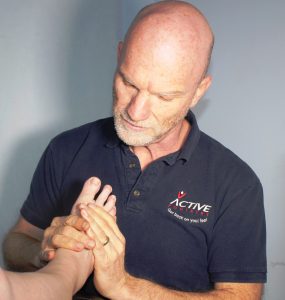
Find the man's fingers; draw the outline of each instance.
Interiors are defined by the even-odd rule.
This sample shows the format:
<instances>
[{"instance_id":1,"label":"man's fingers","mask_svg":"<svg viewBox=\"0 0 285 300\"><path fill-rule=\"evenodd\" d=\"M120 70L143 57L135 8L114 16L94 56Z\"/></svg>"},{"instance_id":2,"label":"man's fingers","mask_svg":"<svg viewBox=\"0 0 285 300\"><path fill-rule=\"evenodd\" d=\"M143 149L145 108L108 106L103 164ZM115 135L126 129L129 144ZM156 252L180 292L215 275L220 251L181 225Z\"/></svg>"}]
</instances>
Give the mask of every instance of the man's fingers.
<instances>
[{"instance_id":1,"label":"man's fingers","mask_svg":"<svg viewBox=\"0 0 285 300\"><path fill-rule=\"evenodd\" d=\"M67 216L61 217L56 217L53 219L51 224L50 227L58 227L66 225L72 226L73 227L80 231L85 231L89 228L89 224L85 219L75 215L71 215Z\"/></svg>"},{"instance_id":2,"label":"man's fingers","mask_svg":"<svg viewBox=\"0 0 285 300\"><path fill-rule=\"evenodd\" d=\"M66 220L68 217L64 216L62 217L57 217L53 218L53 219L50 226L53 227L59 226L63 225Z\"/></svg>"},{"instance_id":3,"label":"man's fingers","mask_svg":"<svg viewBox=\"0 0 285 300\"><path fill-rule=\"evenodd\" d=\"M89 222L94 233L94 237L92 238L96 241L96 246L94 247L93 252L95 259L95 263L94 267L98 272L98 267L107 270L111 263L111 265L116 261L118 257L124 253L125 249L125 241L121 240L115 233L109 224L104 220L97 214L95 212L91 207L87 207L80 212L84 215Z\"/></svg>"},{"instance_id":4,"label":"man's fingers","mask_svg":"<svg viewBox=\"0 0 285 300\"><path fill-rule=\"evenodd\" d=\"M76 213L76 209L79 203L88 203L93 201L100 188L101 184L101 182L99 178L95 177L91 177L84 183L83 188L79 196L74 204L72 208L71 214L72 214Z\"/></svg>"},{"instance_id":5,"label":"man's fingers","mask_svg":"<svg viewBox=\"0 0 285 300\"><path fill-rule=\"evenodd\" d=\"M115 245L119 243L119 241L110 227L102 229L96 222L94 218L92 217L90 212L91 208L86 207L86 208L81 210L81 214L88 220L91 225L92 237L95 241L96 245L93 250L93 252L95 259L95 270L96 268L96 263L99 263L101 266L104 265L108 266L111 259L116 257L118 252L117 250L118 246ZM113 242L116 241L116 243Z\"/></svg>"},{"instance_id":6,"label":"man's fingers","mask_svg":"<svg viewBox=\"0 0 285 300\"><path fill-rule=\"evenodd\" d=\"M48 251L57 249L58 248L62 248L69 249L75 251L80 251L84 249L84 248L89 249L93 249L95 245L95 242L89 238L86 234L78 231L72 227L68 226L64 226L60 227L57 227L53 229L51 228L51 232L46 238L43 249L44 253Z\"/></svg>"},{"instance_id":7,"label":"man's fingers","mask_svg":"<svg viewBox=\"0 0 285 300\"><path fill-rule=\"evenodd\" d=\"M43 261L49 262L50 261L55 257L55 250L43 250L42 252L41 250L40 256L40 260Z\"/></svg>"},{"instance_id":8,"label":"man's fingers","mask_svg":"<svg viewBox=\"0 0 285 300\"><path fill-rule=\"evenodd\" d=\"M57 249L58 248L64 248L76 251L80 251L85 248L90 250L94 248L95 242L91 238L86 235L86 231L90 228L88 221L78 216L70 216L66 217L55 218L51 224L56 224L56 226L51 226L47 228L44 232L44 237L42 243L43 258L48 261L53 258L53 252L49 253L49 252Z\"/></svg>"},{"instance_id":9,"label":"man's fingers","mask_svg":"<svg viewBox=\"0 0 285 300\"><path fill-rule=\"evenodd\" d=\"M50 242L50 246L55 249L58 248L63 248L79 252L83 250L85 245L84 244L84 243L79 242L76 240L70 237L58 234L53 236Z\"/></svg>"},{"instance_id":10,"label":"man's fingers","mask_svg":"<svg viewBox=\"0 0 285 300\"><path fill-rule=\"evenodd\" d=\"M81 232L70 226L63 226L55 229L53 237L52 237L50 245L48 245L49 247L54 248L54 247L58 248L60 247L58 241L59 238L60 240L60 244L62 239L60 238L63 237L63 236L67 238L75 240L79 243L84 245L82 246L85 248L90 249L94 248L95 244L94 241L89 238L85 233Z\"/></svg>"},{"instance_id":11,"label":"man's fingers","mask_svg":"<svg viewBox=\"0 0 285 300\"><path fill-rule=\"evenodd\" d=\"M118 238L122 241L126 240L124 238L116 223L116 220L110 214L105 211L100 207L95 206L91 205L90 207L92 208L93 212L93 219L94 217L99 225L101 225L103 221L104 222L110 226ZM102 226L104 226L103 224Z\"/></svg>"},{"instance_id":12,"label":"man's fingers","mask_svg":"<svg viewBox=\"0 0 285 300\"><path fill-rule=\"evenodd\" d=\"M106 237L109 237L112 242L116 247L121 248L122 242L124 242L124 238L118 228L118 231L113 230L113 229L109 221L112 220L115 224L115 226L117 226L115 222L113 217L111 216L106 212L105 213L109 216L109 220L104 219L96 212L97 206L89 205L89 206L82 210L81 212L82 216L88 220L92 229L95 234L103 245L106 240Z\"/></svg>"},{"instance_id":13,"label":"man's fingers","mask_svg":"<svg viewBox=\"0 0 285 300\"><path fill-rule=\"evenodd\" d=\"M87 248L93 248L94 246L92 242L88 237L85 232L82 232L77 230L73 227L66 225L68 226L59 227L56 229L55 234L61 235L72 238L79 242L83 243Z\"/></svg>"},{"instance_id":14,"label":"man's fingers","mask_svg":"<svg viewBox=\"0 0 285 300\"><path fill-rule=\"evenodd\" d=\"M73 227L79 231L87 231L90 226L88 222L83 218L79 216L73 215L71 215L67 217L62 225L67 225Z\"/></svg>"},{"instance_id":15,"label":"man's fingers","mask_svg":"<svg viewBox=\"0 0 285 300\"><path fill-rule=\"evenodd\" d=\"M103 245L106 240L106 234L102 229L97 223L95 219L93 218L89 212L90 212L90 208L86 207L86 208L81 210L81 213L91 225L91 229L89 232L89 234L91 234L93 239L98 241ZM100 244L96 243L96 247L100 246L98 245Z\"/></svg>"}]
</instances>

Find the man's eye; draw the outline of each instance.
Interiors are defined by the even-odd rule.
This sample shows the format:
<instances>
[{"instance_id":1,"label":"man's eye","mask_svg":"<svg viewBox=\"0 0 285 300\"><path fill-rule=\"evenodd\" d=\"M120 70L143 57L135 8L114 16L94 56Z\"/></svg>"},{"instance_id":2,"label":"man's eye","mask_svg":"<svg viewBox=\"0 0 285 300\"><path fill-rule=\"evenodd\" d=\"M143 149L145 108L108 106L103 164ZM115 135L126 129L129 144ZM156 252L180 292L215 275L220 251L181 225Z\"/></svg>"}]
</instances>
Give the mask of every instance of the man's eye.
<instances>
[{"instance_id":1,"label":"man's eye","mask_svg":"<svg viewBox=\"0 0 285 300\"><path fill-rule=\"evenodd\" d=\"M129 82L125 80L123 80L123 81L125 85L125 86L135 88L136 90L136 87L134 85Z\"/></svg>"},{"instance_id":2,"label":"man's eye","mask_svg":"<svg viewBox=\"0 0 285 300\"><path fill-rule=\"evenodd\" d=\"M128 86L132 87L133 85L130 83L126 81L125 80L125 85Z\"/></svg>"}]
</instances>

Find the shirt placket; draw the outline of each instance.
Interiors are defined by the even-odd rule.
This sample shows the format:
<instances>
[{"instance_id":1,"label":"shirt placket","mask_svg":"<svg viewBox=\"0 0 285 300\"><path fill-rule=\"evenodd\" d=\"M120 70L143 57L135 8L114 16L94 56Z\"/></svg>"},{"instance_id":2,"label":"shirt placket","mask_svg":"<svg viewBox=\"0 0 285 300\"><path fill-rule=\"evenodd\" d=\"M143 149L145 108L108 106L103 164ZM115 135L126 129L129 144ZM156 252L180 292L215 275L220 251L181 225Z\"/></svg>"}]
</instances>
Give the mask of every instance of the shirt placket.
<instances>
[{"instance_id":1,"label":"shirt placket","mask_svg":"<svg viewBox=\"0 0 285 300\"><path fill-rule=\"evenodd\" d=\"M148 196L155 184L158 178L159 170L159 165L163 163L162 161L154 162L150 165L142 172L140 166L139 160L133 153L126 151L123 159L125 168L126 183L128 188L126 203L126 209L132 211L139 212L143 209Z\"/></svg>"}]
</instances>

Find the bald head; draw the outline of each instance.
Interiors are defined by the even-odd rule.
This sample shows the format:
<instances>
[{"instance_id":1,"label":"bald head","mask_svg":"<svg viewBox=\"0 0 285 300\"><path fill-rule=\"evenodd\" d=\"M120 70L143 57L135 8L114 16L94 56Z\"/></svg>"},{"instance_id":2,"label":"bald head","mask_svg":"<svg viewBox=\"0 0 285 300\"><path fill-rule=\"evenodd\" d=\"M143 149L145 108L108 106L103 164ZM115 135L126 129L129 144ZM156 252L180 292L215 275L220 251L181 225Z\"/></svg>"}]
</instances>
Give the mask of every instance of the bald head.
<instances>
[{"instance_id":1,"label":"bald head","mask_svg":"<svg viewBox=\"0 0 285 300\"><path fill-rule=\"evenodd\" d=\"M119 44L118 53L118 67L114 77L114 115L115 125L118 135L126 144L139 147L149 145L157 149L157 153L171 148L182 137L186 137L190 125L185 119L187 112L197 104L211 84L211 76L205 75L213 43L213 34L204 16L194 7L186 2L178 1L161 1L146 7L137 14L126 35L124 42Z\"/></svg>"},{"instance_id":2,"label":"bald head","mask_svg":"<svg viewBox=\"0 0 285 300\"><path fill-rule=\"evenodd\" d=\"M211 55L214 39L212 31L207 21L200 11L192 5L186 2L180 1L161 1L145 7L137 14L128 31L125 38L121 55L122 61L126 54L145 52L148 58L153 58L153 61L177 65L178 68L183 67L184 72L191 72L191 75L197 77L197 81L203 77L207 70ZM187 64L188 70L184 69Z\"/></svg>"}]
</instances>

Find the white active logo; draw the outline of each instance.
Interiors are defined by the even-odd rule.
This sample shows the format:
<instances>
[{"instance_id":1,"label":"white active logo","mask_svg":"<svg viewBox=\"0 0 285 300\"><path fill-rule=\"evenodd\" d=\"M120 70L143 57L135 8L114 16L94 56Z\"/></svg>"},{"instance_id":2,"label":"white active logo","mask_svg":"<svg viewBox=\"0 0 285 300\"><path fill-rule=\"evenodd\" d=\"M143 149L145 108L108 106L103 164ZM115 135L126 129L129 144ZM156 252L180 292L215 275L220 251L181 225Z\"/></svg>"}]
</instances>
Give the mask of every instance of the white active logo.
<instances>
[{"instance_id":1,"label":"white active logo","mask_svg":"<svg viewBox=\"0 0 285 300\"><path fill-rule=\"evenodd\" d=\"M186 212L192 214L204 216L208 216L212 206L206 204L202 204L199 202L187 201L185 198L187 194L183 191L179 191L177 198L171 201L168 206L169 207L175 210L179 210L181 212Z\"/></svg>"}]
</instances>

